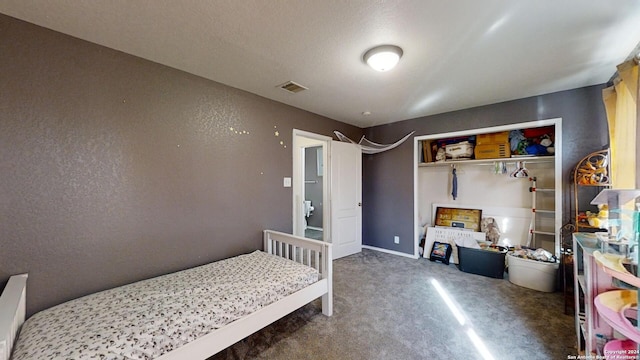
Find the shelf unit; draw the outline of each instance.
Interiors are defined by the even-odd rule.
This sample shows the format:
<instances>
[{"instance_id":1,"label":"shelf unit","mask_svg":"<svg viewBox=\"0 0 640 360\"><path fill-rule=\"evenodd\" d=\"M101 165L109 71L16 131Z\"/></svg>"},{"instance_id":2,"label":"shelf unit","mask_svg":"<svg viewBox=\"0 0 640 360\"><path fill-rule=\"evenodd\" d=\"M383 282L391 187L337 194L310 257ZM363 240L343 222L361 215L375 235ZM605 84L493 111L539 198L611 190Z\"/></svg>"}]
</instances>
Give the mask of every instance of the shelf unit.
<instances>
[{"instance_id":1,"label":"shelf unit","mask_svg":"<svg viewBox=\"0 0 640 360\"><path fill-rule=\"evenodd\" d=\"M605 334L612 336L613 329L600 317L594 306L594 300L597 295L613 288L611 278L597 264L592 252L600 249L595 234L578 232L573 234L574 276L575 326L577 341L578 352L584 351L586 356L597 355L596 344L596 334Z\"/></svg>"},{"instance_id":2,"label":"shelf unit","mask_svg":"<svg viewBox=\"0 0 640 360\"><path fill-rule=\"evenodd\" d=\"M637 267L637 250L629 252L624 247L614 248L606 245L609 234L585 232L573 232L575 325L579 351L584 350L587 358L604 358L604 349L616 349L618 358L637 358L640 340L640 328L638 328L638 311L634 307L638 302L638 288L640 284ZM640 197L640 189L603 189L590 203L595 205L600 204L607 204L611 214L623 208L625 204ZM627 246L635 244L636 239L626 239ZM623 222L620 226L624 229L629 226L636 227L637 223L627 225ZM598 339L607 339L607 344L599 343ZM638 216L637 210L634 210L633 219Z\"/></svg>"},{"instance_id":3,"label":"shelf unit","mask_svg":"<svg viewBox=\"0 0 640 360\"><path fill-rule=\"evenodd\" d=\"M609 153L607 149L593 152L582 158L574 167L572 173L572 190L571 195L573 199L570 203L571 223L573 227L573 232L584 232L591 233L604 230L588 224L588 220L585 214L587 210L597 211L596 207L591 205L590 202L602 189L610 188L609 178L608 157ZM566 277L572 273L565 265L575 263L576 259L572 258L577 255L564 246L561 250L563 259L562 258L563 270L561 271L563 278L563 289L565 296L565 313L569 307L577 307L576 301L570 301L568 295L572 296L575 289L568 285L572 282Z\"/></svg>"},{"instance_id":4,"label":"shelf unit","mask_svg":"<svg viewBox=\"0 0 640 360\"><path fill-rule=\"evenodd\" d=\"M556 212L554 204L554 209L546 209L538 208L538 193L545 194L553 196L555 192L555 188L537 188L537 176L529 177L531 184L529 191L532 195L532 216L529 239L527 245L536 248L541 247L537 238L540 237L556 237L556 231L551 227L543 225L544 220L549 220L549 218L554 219Z\"/></svg>"},{"instance_id":5,"label":"shelf unit","mask_svg":"<svg viewBox=\"0 0 640 360\"><path fill-rule=\"evenodd\" d=\"M587 198L592 199L602 190L610 187L609 176L609 151L607 149L594 152L589 154L580 160L575 167L573 173L573 191L574 219L575 231L580 232L594 232L602 229L588 224L586 216L581 214L589 210L597 210L593 206L589 209L584 209L585 203L582 199ZM592 205L589 202L585 205Z\"/></svg>"}]
</instances>

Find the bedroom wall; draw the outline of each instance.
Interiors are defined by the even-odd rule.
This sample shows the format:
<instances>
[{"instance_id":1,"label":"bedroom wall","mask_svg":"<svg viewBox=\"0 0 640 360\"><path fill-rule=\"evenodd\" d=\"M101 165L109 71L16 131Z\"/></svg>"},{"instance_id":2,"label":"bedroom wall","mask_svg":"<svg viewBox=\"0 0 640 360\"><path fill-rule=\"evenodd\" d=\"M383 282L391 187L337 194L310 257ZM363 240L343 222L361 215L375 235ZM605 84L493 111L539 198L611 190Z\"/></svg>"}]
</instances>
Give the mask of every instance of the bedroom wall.
<instances>
[{"instance_id":1,"label":"bedroom wall","mask_svg":"<svg viewBox=\"0 0 640 360\"><path fill-rule=\"evenodd\" d=\"M580 159L589 153L606 147L608 140L608 130L601 92L603 85L598 85L495 104L419 118L364 129L367 139L380 143L390 143L415 130L414 136L433 134L525 122L539 119L562 118L563 144L563 167L564 223L569 221L571 169ZM363 162L363 220L363 244L371 246L410 254L414 252L414 232L413 153L413 138L391 151L373 155L364 155ZM396 245L393 241L394 234L400 236L400 244Z\"/></svg>"},{"instance_id":2,"label":"bedroom wall","mask_svg":"<svg viewBox=\"0 0 640 360\"><path fill-rule=\"evenodd\" d=\"M355 139L363 135L361 129L222 85L202 78L4 16L0 15L0 174L0 288L11 274L29 272L28 314L81 295L258 249L262 246L261 230L267 228L292 232L291 188L283 188L283 177L292 175L292 128L331 136L336 129Z\"/></svg>"}]
</instances>

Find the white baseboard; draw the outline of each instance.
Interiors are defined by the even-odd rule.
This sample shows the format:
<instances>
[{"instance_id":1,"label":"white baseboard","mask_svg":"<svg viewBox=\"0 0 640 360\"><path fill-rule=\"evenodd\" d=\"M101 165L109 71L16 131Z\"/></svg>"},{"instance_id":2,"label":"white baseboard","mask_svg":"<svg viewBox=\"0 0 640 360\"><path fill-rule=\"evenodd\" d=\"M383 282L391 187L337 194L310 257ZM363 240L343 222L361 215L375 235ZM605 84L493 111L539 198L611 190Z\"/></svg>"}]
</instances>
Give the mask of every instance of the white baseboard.
<instances>
[{"instance_id":1,"label":"white baseboard","mask_svg":"<svg viewBox=\"0 0 640 360\"><path fill-rule=\"evenodd\" d=\"M311 226L307 226L306 229L308 229L318 231L323 231L323 228L315 227Z\"/></svg>"},{"instance_id":2,"label":"white baseboard","mask_svg":"<svg viewBox=\"0 0 640 360\"><path fill-rule=\"evenodd\" d=\"M362 248L381 252L388 253L394 255L406 257L414 259L418 259L420 257L413 254L409 254L391 250L366 245L362 245Z\"/></svg>"}]
</instances>

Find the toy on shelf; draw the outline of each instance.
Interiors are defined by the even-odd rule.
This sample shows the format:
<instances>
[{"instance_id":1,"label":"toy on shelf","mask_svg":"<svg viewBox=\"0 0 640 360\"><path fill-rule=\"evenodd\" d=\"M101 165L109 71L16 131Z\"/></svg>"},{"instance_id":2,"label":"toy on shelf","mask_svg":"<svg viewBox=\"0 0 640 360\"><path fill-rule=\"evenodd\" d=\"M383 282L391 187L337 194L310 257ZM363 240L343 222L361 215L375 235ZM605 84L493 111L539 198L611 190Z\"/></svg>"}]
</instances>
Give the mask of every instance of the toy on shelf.
<instances>
[{"instance_id":1,"label":"toy on shelf","mask_svg":"<svg viewBox=\"0 0 640 360\"><path fill-rule=\"evenodd\" d=\"M602 266L605 273L609 275L625 282L626 283L634 286L640 288L640 278L636 277L633 273L629 272L624 265L627 256L601 252L597 250L593 252L594 259Z\"/></svg>"},{"instance_id":2,"label":"toy on shelf","mask_svg":"<svg viewBox=\"0 0 640 360\"><path fill-rule=\"evenodd\" d=\"M597 205L600 210L598 214L602 213L602 215L607 217L606 226L599 226L608 229L607 234L596 233L599 240L603 243L610 242L626 244L628 248L638 244L637 233L638 235L638 211L636 208L634 200L640 196L640 189L603 189L591 202L592 205Z\"/></svg>"},{"instance_id":3,"label":"toy on shelf","mask_svg":"<svg viewBox=\"0 0 640 360\"><path fill-rule=\"evenodd\" d=\"M629 339L637 343L640 342L640 329L636 328L631 322L629 318L637 320L637 308L636 310L638 295L636 290L614 290L602 293L597 296L594 301L595 306L598 312L610 326Z\"/></svg>"},{"instance_id":4,"label":"toy on shelf","mask_svg":"<svg viewBox=\"0 0 640 360\"><path fill-rule=\"evenodd\" d=\"M584 215L586 220L591 227L604 229L608 229L608 221L609 213L607 204L599 204L598 209L599 211L595 213L590 211L586 211Z\"/></svg>"},{"instance_id":5,"label":"toy on shelf","mask_svg":"<svg viewBox=\"0 0 640 360\"><path fill-rule=\"evenodd\" d=\"M581 162L576 170L576 180L579 185L600 185L609 184L607 153L601 152L599 153L594 153Z\"/></svg>"},{"instance_id":6,"label":"toy on shelf","mask_svg":"<svg viewBox=\"0 0 640 360\"><path fill-rule=\"evenodd\" d=\"M509 133L509 140L511 153L514 155L527 156L540 156L555 155L554 139L554 127L539 127L541 128L536 128L520 130L514 130Z\"/></svg>"}]
</instances>

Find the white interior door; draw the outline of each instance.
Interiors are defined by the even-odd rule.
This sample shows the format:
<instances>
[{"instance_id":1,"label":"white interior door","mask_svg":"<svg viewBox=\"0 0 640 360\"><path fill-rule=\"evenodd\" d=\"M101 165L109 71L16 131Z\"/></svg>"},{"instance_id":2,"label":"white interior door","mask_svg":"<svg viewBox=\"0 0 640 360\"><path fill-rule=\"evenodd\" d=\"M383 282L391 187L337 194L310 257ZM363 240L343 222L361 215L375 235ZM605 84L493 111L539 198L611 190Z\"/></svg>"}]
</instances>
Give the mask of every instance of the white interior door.
<instances>
[{"instance_id":1,"label":"white interior door","mask_svg":"<svg viewBox=\"0 0 640 360\"><path fill-rule=\"evenodd\" d=\"M331 241L333 245L333 258L335 259L360 252L362 248L362 209L361 205L362 197L362 154L360 149L357 145L343 142L331 141L331 148L330 174L331 180Z\"/></svg>"}]
</instances>

